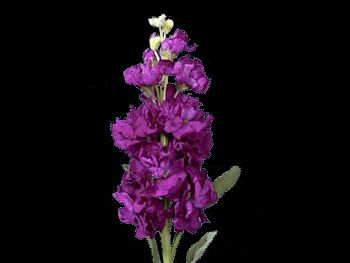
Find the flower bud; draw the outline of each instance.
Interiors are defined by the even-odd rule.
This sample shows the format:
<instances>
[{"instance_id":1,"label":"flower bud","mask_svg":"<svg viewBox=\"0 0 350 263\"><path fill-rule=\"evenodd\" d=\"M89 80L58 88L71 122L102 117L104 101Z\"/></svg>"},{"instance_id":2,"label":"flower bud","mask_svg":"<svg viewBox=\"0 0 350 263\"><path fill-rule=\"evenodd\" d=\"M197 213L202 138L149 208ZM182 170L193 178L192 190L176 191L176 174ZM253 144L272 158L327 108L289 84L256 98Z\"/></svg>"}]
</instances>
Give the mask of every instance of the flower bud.
<instances>
[{"instance_id":1,"label":"flower bud","mask_svg":"<svg viewBox=\"0 0 350 263\"><path fill-rule=\"evenodd\" d=\"M167 15L163 14L162 15L157 18L158 17L153 17L149 19L148 20L150 25L154 27L158 27L159 28L164 26L166 20L166 16Z\"/></svg>"},{"instance_id":2,"label":"flower bud","mask_svg":"<svg viewBox=\"0 0 350 263\"><path fill-rule=\"evenodd\" d=\"M154 51L158 49L161 43L161 40L159 36L155 36L157 37L151 37L149 41L150 43L150 47L152 51Z\"/></svg>"},{"instance_id":3,"label":"flower bud","mask_svg":"<svg viewBox=\"0 0 350 263\"><path fill-rule=\"evenodd\" d=\"M174 24L173 20L169 19L165 21L163 29L166 34L168 34L172 29L174 25Z\"/></svg>"}]
</instances>

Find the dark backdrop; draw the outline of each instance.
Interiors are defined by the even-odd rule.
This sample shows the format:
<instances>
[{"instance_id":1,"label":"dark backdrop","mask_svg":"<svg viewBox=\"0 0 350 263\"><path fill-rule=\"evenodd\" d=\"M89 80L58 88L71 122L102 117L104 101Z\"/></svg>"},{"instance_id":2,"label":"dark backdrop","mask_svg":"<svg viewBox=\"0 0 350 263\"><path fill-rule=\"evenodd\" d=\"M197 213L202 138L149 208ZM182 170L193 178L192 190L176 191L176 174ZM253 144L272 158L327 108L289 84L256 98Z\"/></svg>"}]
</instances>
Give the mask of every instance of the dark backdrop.
<instances>
[{"instance_id":1,"label":"dark backdrop","mask_svg":"<svg viewBox=\"0 0 350 263\"><path fill-rule=\"evenodd\" d=\"M89 262L151 262L150 253L146 241L140 241L134 238L134 226L121 224L117 217L118 203L112 199L112 195L120 181L123 172L120 164L129 162L125 154L114 147L110 132L110 124L118 117L124 117L131 104L139 106L138 89L124 83L122 73L124 69L141 61L143 51L148 45L148 39L153 30L148 24L147 18L165 13L174 20L175 26L184 29L199 46L193 55L203 60L208 75L212 78L212 84L207 94L199 96L205 110L213 114L215 118L213 125L214 145L210 157L204 165L213 179L234 165L239 165L242 169L242 175L236 187L224 196L218 204L206 211L212 223L203 226L196 235L185 234L180 246L176 262L184 262L186 252L189 246L207 231L218 230L218 235L200 262L218 262L255 263L273 259L277 248L269 246L269 241L276 232L272 232L268 223L271 218L267 208L268 198L267 182L271 175L271 165L276 162L279 153L275 151L276 145L283 144L283 140L272 142L272 138L279 133L280 127L273 114L278 104L283 104L283 93L281 101L275 101L273 96L280 91L272 79L276 79L278 69L273 64L276 54L272 51L279 46L277 38L271 39L269 16L258 1L235 1L235 3L215 3L203 2L196 6L190 6L176 1L165 7L152 1L141 6L138 2L122 3L118 1L89 1L88 9L89 25L88 45L90 49L86 55L88 59L88 123L89 127L88 150L88 250Z\"/></svg>"}]
</instances>

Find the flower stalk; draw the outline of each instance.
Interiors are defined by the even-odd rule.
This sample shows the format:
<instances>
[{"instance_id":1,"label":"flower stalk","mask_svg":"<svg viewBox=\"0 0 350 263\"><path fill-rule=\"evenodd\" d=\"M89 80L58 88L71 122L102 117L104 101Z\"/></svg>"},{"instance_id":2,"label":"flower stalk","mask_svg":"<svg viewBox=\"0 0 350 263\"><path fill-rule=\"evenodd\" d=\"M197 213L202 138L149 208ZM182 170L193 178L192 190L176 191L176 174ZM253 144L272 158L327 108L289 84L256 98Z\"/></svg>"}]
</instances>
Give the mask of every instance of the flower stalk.
<instances>
[{"instance_id":1,"label":"flower stalk","mask_svg":"<svg viewBox=\"0 0 350 263\"><path fill-rule=\"evenodd\" d=\"M163 100L162 98L163 102L166 100L166 94L168 82L168 76L165 75L164 83L163 96Z\"/></svg>"},{"instance_id":2,"label":"flower stalk","mask_svg":"<svg viewBox=\"0 0 350 263\"><path fill-rule=\"evenodd\" d=\"M160 234L161 238L162 248L163 259L163 263L172 263L171 246L171 228L170 219L168 218L165 223L165 225L163 229ZM169 201L165 199L164 204L165 209L167 209L169 206Z\"/></svg>"}]
</instances>

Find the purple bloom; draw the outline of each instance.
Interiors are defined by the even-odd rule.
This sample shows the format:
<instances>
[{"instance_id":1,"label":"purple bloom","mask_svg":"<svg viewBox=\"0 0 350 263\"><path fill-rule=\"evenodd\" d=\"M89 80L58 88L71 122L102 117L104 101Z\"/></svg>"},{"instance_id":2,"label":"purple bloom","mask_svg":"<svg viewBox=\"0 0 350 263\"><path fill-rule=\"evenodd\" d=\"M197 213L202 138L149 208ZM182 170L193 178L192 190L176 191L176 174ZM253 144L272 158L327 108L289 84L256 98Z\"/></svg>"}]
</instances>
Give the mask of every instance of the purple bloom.
<instances>
[{"instance_id":1,"label":"purple bloom","mask_svg":"<svg viewBox=\"0 0 350 263\"><path fill-rule=\"evenodd\" d=\"M161 60L157 63L154 52L147 48L143 55L144 60L144 64L138 64L130 67L124 71L124 77L127 84L139 86L149 86L156 85L160 83L164 74L172 74L172 69L174 65L173 61L165 60Z\"/></svg>"},{"instance_id":2,"label":"purple bloom","mask_svg":"<svg viewBox=\"0 0 350 263\"><path fill-rule=\"evenodd\" d=\"M167 218L171 217L174 225L177 231L181 231L186 230L191 233L195 232L201 227L203 223L207 222L207 218L203 210L208 206L216 202L218 198L212 183L204 170L200 171L191 167L185 169L183 161L179 160L173 163L168 173L161 178L156 179L149 175L147 171L139 161L131 161L130 173L126 171L117 192L113 195L116 200L125 206L119 209L118 214L120 219L123 223L135 225L137 227L136 234L137 238L142 239L148 236L153 237L155 233L163 228ZM168 209L164 210L164 203L159 197L166 198L172 202L172 206Z\"/></svg>"},{"instance_id":3,"label":"purple bloom","mask_svg":"<svg viewBox=\"0 0 350 263\"><path fill-rule=\"evenodd\" d=\"M142 164L144 168L148 169L148 171L155 179L159 179L163 177L170 172L170 168L171 162L175 159L173 149L169 147L164 147L160 142L154 141L156 142L146 144L142 147L135 158L137 160Z\"/></svg>"},{"instance_id":4,"label":"purple bloom","mask_svg":"<svg viewBox=\"0 0 350 263\"><path fill-rule=\"evenodd\" d=\"M174 217L172 221L176 230L181 231L186 230L191 233L195 233L204 223L208 222L207 218L203 210L208 206L214 203L219 199L215 191L212 183L206 174L204 170L199 172L193 169L189 169L189 175L190 181L186 188L183 189L182 199L175 203L174 208Z\"/></svg>"},{"instance_id":5,"label":"purple bloom","mask_svg":"<svg viewBox=\"0 0 350 263\"><path fill-rule=\"evenodd\" d=\"M125 120L121 120L117 119L116 123L112 127L112 134L115 141L115 145L120 148L124 150L128 150L132 146L139 143L149 141L153 134L156 134L159 130L156 125L156 112L152 111L152 108L142 107L137 109L132 107L130 112ZM155 114L152 116L152 112Z\"/></svg>"},{"instance_id":6,"label":"purple bloom","mask_svg":"<svg viewBox=\"0 0 350 263\"><path fill-rule=\"evenodd\" d=\"M172 163L172 164L168 172L161 178L155 182L156 186L155 196L160 197L164 197L172 201L178 199L182 194L183 186L185 182L185 180L187 176L184 165L184 161L182 160L177 160Z\"/></svg>"},{"instance_id":7,"label":"purple bloom","mask_svg":"<svg viewBox=\"0 0 350 263\"><path fill-rule=\"evenodd\" d=\"M145 64L147 65L151 65L156 62L156 56L154 52L153 50L149 49L150 48L146 49L143 53L143 59Z\"/></svg>"},{"instance_id":8,"label":"purple bloom","mask_svg":"<svg viewBox=\"0 0 350 263\"><path fill-rule=\"evenodd\" d=\"M176 55L178 55L183 51L191 52L195 50L198 44L188 45L189 39L189 37L186 32L180 29L176 29L175 33L171 36L163 41L161 46L163 50L167 50Z\"/></svg>"},{"instance_id":9,"label":"purple bloom","mask_svg":"<svg viewBox=\"0 0 350 263\"><path fill-rule=\"evenodd\" d=\"M198 167L207 158L212 147L212 138L211 125L213 117L203 112L200 108L200 103L197 99L185 94L180 94L175 100L173 97L175 87L169 84L167 101L160 105L154 104L149 100L145 99L144 103L138 108L131 108L130 112L125 120L117 120L112 127L112 134L115 141L115 145L128 153L130 157L143 161L145 166L151 167L149 171L157 176L176 158L182 158L189 163L196 163ZM170 138L169 147L163 148L159 140L161 132L165 134Z\"/></svg>"},{"instance_id":10,"label":"purple bloom","mask_svg":"<svg viewBox=\"0 0 350 263\"><path fill-rule=\"evenodd\" d=\"M198 59L191 59L187 54L186 56L177 61L173 69L173 72L179 84L184 84L196 92L202 94L206 92L209 88L210 84L210 79L206 76L202 62Z\"/></svg>"},{"instance_id":11,"label":"purple bloom","mask_svg":"<svg viewBox=\"0 0 350 263\"><path fill-rule=\"evenodd\" d=\"M118 119L112 126L112 133L116 146L126 151L131 158L131 171L125 173L122 182L114 196L124 207L119 209L119 217L122 222L137 226L137 237L153 236L155 232L161 230L164 225L165 219L173 215L173 223L178 231L186 230L192 233L196 231L207 219L203 211L206 207L216 201L217 197L212 184L204 171L200 171L201 164L208 155L213 144L212 139L211 124L213 117L200 110L201 103L197 99L185 94L180 94L174 99L175 87L170 84L167 89L167 100L160 105L154 103L147 98L143 98L143 104L138 108L132 107L125 120ZM160 134L165 134L170 141L165 148L160 141ZM164 197L173 204L165 213L163 201Z\"/></svg>"},{"instance_id":12,"label":"purple bloom","mask_svg":"<svg viewBox=\"0 0 350 263\"><path fill-rule=\"evenodd\" d=\"M132 224L136 226L136 238L142 239L148 236L153 237L156 232L162 230L165 224L165 220L172 215L172 210L170 209L165 210L163 201L158 198L154 198L150 193L154 183L150 180L146 174L140 174L135 164L131 164L131 172L125 172L124 176L117 192L113 194L115 199L124 206L118 210L119 219L124 223L128 224Z\"/></svg>"},{"instance_id":13,"label":"purple bloom","mask_svg":"<svg viewBox=\"0 0 350 263\"><path fill-rule=\"evenodd\" d=\"M192 234L196 232L204 223L208 222L208 220L205 214L202 209L198 209L194 207L193 203L189 202L180 202L175 205L174 209L176 216L174 220L172 221L175 228L177 232L180 232L186 230Z\"/></svg>"}]
</instances>

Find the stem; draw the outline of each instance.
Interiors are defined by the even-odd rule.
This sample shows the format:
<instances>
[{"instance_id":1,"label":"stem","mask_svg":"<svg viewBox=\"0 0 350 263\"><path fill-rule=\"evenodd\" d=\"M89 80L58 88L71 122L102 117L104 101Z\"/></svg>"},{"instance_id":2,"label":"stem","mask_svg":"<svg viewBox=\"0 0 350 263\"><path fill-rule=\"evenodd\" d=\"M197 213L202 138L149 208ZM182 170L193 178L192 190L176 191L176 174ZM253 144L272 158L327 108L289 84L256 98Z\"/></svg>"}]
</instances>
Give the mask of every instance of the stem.
<instances>
[{"instance_id":1,"label":"stem","mask_svg":"<svg viewBox=\"0 0 350 263\"><path fill-rule=\"evenodd\" d=\"M157 99L159 104L160 104L160 94L159 87L156 86L155 88L156 92Z\"/></svg>"},{"instance_id":2,"label":"stem","mask_svg":"<svg viewBox=\"0 0 350 263\"><path fill-rule=\"evenodd\" d=\"M166 99L166 93L168 82L168 76L165 76L164 84L163 97L163 101L167 100Z\"/></svg>"},{"instance_id":3,"label":"stem","mask_svg":"<svg viewBox=\"0 0 350 263\"><path fill-rule=\"evenodd\" d=\"M179 245L181 238L183 234L183 232L178 232L180 233L177 233L175 238L174 239L171 250L171 258L172 262L174 261L178 245Z\"/></svg>"},{"instance_id":4,"label":"stem","mask_svg":"<svg viewBox=\"0 0 350 263\"><path fill-rule=\"evenodd\" d=\"M178 95L180 91L181 90L177 89L175 94L173 98L175 99Z\"/></svg>"},{"instance_id":5,"label":"stem","mask_svg":"<svg viewBox=\"0 0 350 263\"><path fill-rule=\"evenodd\" d=\"M165 38L163 33L164 33L161 27L159 29L160 39L162 43L164 39Z\"/></svg>"},{"instance_id":6,"label":"stem","mask_svg":"<svg viewBox=\"0 0 350 263\"><path fill-rule=\"evenodd\" d=\"M155 49L154 53L156 57L157 61L161 60L160 59L160 58L157 51Z\"/></svg>"},{"instance_id":7,"label":"stem","mask_svg":"<svg viewBox=\"0 0 350 263\"><path fill-rule=\"evenodd\" d=\"M160 233L162 245L163 259L163 263L172 263L171 252L171 234L170 232L171 228L170 219L167 219L164 227L161 233ZM169 206L169 204L167 200L165 200L165 208L166 210Z\"/></svg>"}]
</instances>

